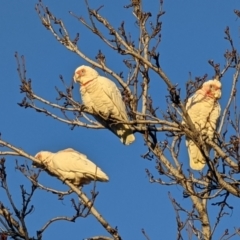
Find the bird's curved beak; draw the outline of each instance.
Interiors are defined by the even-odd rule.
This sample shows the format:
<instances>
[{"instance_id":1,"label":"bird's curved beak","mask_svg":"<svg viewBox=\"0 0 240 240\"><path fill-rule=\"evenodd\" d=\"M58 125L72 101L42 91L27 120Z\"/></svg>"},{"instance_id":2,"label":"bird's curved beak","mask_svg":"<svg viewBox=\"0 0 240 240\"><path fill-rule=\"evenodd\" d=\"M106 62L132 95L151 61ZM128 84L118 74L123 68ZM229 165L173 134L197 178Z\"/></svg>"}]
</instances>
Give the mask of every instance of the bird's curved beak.
<instances>
[{"instance_id":1,"label":"bird's curved beak","mask_svg":"<svg viewBox=\"0 0 240 240\"><path fill-rule=\"evenodd\" d=\"M37 159L41 162L42 155L40 154L42 153L37 153L34 157ZM35 168L39 167L42 165L40 163L34 162L33 161L32 166Z\"/></svg>"},{"instance_id":2,"label":"bird's curved beak","mask_svg":"<svg viewBox=\"0 0 240 240\"><path fill-rule=\"evenodd\" d=\"M220 99L221 97L221 90L217 90L219 91L216 91L215 96L216 99Z\"/></svg>"},{"instance_id":3,"label":"bird's curved beak","mask_svg":"<svg viewBox=\"0 0 240 240\"><path fill-rule=\"evenodd\" d=\"M73 78L75 83L77 83L78 80L81 80L79 79L82 75L81 71L76 71L74 74Z\"/></svg>"},{"instance_id":4,"label":"bird's curved beak","mask_svg":"<svg viewBox=\"0 0 240 240\"><path fill-rule=\"evenodd\" d=\"M77 80L76 78L77 78L75 73L73 76L74 83L75 82L76 84Z\"/></svg>"},{"instance_id":5,"label":"bird's curved beak","mask_svg":"<svg viewBox=\"0 0 240 240\"><path fill-rule=\"evenodd\" d=\"M41 153L37 153L35 156L35 158L41 160L42 156Z\"/></svg>"}]
</instances>

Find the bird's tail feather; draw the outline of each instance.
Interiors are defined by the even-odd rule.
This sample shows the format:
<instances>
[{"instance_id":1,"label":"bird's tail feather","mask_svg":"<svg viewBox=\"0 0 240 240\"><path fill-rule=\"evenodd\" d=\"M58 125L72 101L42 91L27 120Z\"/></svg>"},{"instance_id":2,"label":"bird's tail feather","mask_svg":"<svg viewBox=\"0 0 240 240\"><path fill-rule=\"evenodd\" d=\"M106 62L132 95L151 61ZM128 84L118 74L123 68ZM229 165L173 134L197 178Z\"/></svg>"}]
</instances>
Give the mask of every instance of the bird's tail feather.
<instances>
[{"instance_id":1,"label":"bird's tail feather","mask_svg":"<svg viewBox=\"0 0 240 240\"><path fill-rule=\"evenodd\" d=\"M119 123L112 123L114 122L104 120L104 119L97 115L94 115L94 118L99 122L105 127L109 129L111 131L117 136L119 137L121 142L126 145L128 145L135 141L135 138L132 131L129 126L130 125Z\"/></svg>"},{"instance_id":2,"label":"bird's tail feather","mask_svg":"<svg viewBox=\"0 0 240 240\"><path fill-rule=\"evenodd\" d=\"M129 130L125 130L124 134L122 135L120 139L123 144L128 145L135 141L135 138L133 134L132 135L132 130L128 129Z\"/></svg>"},{"instance_id":3,"label":"bird's tail feather","mask_svg":"<svg viewBox=\"0 0 240 240\"><path fill-rule=\"evenodd\" d=\"M189 158L190 162L190 167L195 170L202 170L204 168L206 161L204 157L199 149L191 140L187 140L186 142L188 149Z\"/></svg>"},{"instance_id":4,"label":"bird's tail feather","mask_svg":"<svg viewBox=\"0 0 240 240\"><path fill-rule=\"evenodd\" d=\"M89 177L87 178L92 178L90 179L98 181L102 182L106 182L109 181L109 177L99 168L98 167L95 174L93 173L88 173L85 175Z\"/></svg>"},{"instance_id":5,"label":"bird's tail feather","mask_svg":"<svg viewBox=\"0 0 240 240\"><path fill-rule=\"evenodd\" d=\"M109 177L103 172L98 170L98 173L96 174L98 174L96 178L97 181L105 182L109 181Z\"/></svg>"},{"instance_id":6,"label":"bird's tail feather","mask_svg":"<svg viewBox=\"0 0 240 240\"><path fill-rule=\"evenodd\" d=\"M123 144L128 145L135 141L135 138L131 129L129 129L129 126L124 124L119 124L115 125L112 129L115 133L120 139Z\"/></svg>"},{"instance_id":7,"label":"bird's tail feather","mask_svg":"<svg viewBox=\"0 0 240 240\"><path fill-rule=\"evenodd\" d=\"M109 182L109 177L106 175L108 174L106 174L102 171L100 171L99 177L101 177L101 181L107 182L108 180Z\"/></svg>"}]
</instances>

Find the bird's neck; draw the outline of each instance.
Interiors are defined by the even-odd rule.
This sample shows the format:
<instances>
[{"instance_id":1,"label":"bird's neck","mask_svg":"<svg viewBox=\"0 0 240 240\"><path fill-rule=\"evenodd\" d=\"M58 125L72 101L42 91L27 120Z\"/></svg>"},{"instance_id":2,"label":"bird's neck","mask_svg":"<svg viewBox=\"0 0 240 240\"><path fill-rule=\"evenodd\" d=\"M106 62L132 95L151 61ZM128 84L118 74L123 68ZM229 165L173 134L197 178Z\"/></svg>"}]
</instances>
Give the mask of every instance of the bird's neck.
<instances>
[{"instance_id":1,"label":"bird's neck","mask_svg":"<svg viewBox=\"0 0 240 240\"><path fill-rule=\"evenodd\" d=\"M80 85L85 87L94 80L96 79L96 77L94 78L89 80L84 83L83 83Z\"/></svg>"}]
</instances>

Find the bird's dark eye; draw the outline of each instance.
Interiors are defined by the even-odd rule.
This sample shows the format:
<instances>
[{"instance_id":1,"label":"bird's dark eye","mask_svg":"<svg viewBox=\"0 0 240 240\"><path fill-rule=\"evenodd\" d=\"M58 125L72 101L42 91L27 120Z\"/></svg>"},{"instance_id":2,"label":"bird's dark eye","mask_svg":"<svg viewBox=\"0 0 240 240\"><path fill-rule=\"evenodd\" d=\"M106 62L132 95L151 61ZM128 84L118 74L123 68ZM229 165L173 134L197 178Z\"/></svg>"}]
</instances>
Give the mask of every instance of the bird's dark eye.
<instances>
[{"instance_id":1,"label":"bird's dark eye","mask_svg":"<svg viewBox=\"0 0 240 240\"><path fill-rule=\"evenodd\" d=\"M210 84L210 88L214 87L212 86L214 85Z\"/></svg>"}]
</instances>

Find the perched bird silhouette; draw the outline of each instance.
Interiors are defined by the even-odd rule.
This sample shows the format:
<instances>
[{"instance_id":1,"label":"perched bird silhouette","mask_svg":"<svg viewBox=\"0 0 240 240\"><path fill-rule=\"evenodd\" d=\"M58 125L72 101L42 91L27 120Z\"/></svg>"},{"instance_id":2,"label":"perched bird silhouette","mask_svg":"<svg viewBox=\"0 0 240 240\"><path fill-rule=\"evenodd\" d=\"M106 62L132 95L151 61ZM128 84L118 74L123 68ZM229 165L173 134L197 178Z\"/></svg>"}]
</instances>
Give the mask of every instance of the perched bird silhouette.
<instances>
[{"instance_id":1,"label":"perched bird silhouette","mask_svg":"<svg viewBox=\"0 0 240 240\"><path fill-rule=\"evenodd\" d=\"M129 125L121 123L117 123L114 121L129 121L127 114L125 105L122 99L121 94L115 83L110 80L109 79L99 75L97 71L90 67L82 65L75 70L74 81L80 83L80 92L82 99L84 105L89 108L94 110L93 117L105 127L112 131L116 135L118 136L123 144L128 145L132 143L135 139L132 131Z\"/></svg>"},{"instance_id":2,"label":"perched bird silhouette","mask_svg":"<svg viewBox=\"0 0 240 240\"><path fill-rule=\"evenodd\" d=\"M208 138L213 139L216 128L217 123L220 116L221 109L220 105L218 101L221 97L221 82L215 79L214 80L210 80L204 83L200 89L196 91L194 95L187 100L186 109L196 129L201 132L202 135L208 136ZM206 161L204 157L197 146L195 145L193 141L186 137L186 144L188 151L190 162L190 167L195 170L201 170L205 165ZM210 152L211 147L207 145L208 152Z\"/></svg>"},{"instance_id":3,"label":"perched bird silhouette","mask_svg":"<svg viewBox=\"0 0 240 240\"><path fill-rule=\"evenodd\" d=\"M78 187L89 183L94 180L102 182L107 182L109 179L107 175L103 171L87 158L87 156L71 148L63 150L56 152L58 153L54 153L47 151L39 151L34 157L41 161L42 164L33 163L34 166L42 168L47 171L51 175L53 174L48 171L48 167L54 169L58 174L58 176L64 177L64 180L69 180L73 184Z\"/></svg>"}]
</instances>

